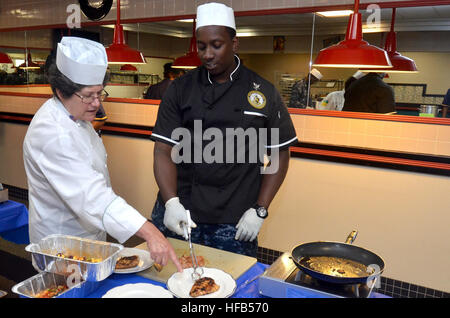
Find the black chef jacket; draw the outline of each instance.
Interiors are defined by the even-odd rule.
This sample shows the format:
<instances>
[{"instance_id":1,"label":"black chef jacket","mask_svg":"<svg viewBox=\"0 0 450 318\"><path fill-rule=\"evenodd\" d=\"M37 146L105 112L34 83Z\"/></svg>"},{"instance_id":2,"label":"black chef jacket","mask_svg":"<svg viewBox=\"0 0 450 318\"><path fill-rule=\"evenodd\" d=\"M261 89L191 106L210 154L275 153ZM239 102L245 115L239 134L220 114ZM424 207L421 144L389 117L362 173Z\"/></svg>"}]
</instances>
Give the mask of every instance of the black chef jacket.
<instances>
[{"instance_id":1,"label":"black chef jacket","mask_svg":"<svg viewBox=\"0 0 450 318\"><path fill-rule=\"evenodd\" d=\"M169 87L160 105L156 123L151 136L152 140L166 143L173 146L181 142L172 137L172 132L179 127L187 128L194 137L194 122L201 123L202 133L209 128L218 128L226 139L226 128L235 128L249 129L268 128L268 137L259 139L256 143L245 140L245 163L236 159L231 162L219 163L220 162L206 163L203 157L200 163L194 162L194 144L192 148L192 162L177 163L177 192L181 202L190 211L193 221L203 223L237 223L244 212L256 203L261 185L262 175L259 170L263 163L250 160L249 150L263 139L267 149L274 148L284 149L297 142L296 133L289 114L278 92L272 84L241 64L237 57L238 66L230 77L231 81L222 84L212 82L206 69L202 66L173 81ZM279 128L279 139L275 144L271 144L270 128ZM210 141L202 140L201 149L205 149ZM196 138L192 137L192 145Z\"/></svg>"},{"instance_id":2,"label":"black chef jacket","mask_svg":"<svg viewBox=\"0 0 450 318\"><path fill-rule=\"evenodd\" d=\"M386 83L382 79L377 73L369 73L351 84L349 88L345 90L344 96L345 100L342 111L364 112L375 113L386 113L395 112L395 101L393 89Z\"/></svg>"}]
</instances>

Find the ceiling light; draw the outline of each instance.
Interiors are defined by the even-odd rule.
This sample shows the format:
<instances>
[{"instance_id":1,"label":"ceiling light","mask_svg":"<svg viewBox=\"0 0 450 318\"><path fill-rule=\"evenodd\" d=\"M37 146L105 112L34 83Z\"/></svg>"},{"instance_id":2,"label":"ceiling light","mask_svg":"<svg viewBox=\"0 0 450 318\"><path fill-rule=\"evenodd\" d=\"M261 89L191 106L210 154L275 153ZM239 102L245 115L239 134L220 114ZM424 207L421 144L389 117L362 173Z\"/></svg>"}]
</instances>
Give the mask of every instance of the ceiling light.
<instances>
[{"instance_id":1,"label":"ceiling light","mask_svg":"<svg viewBox=\"0 0 450 318\"><path fill-rule=\"evenodd\" d=\"M117 19L116 24L114 28L114 37L113 42L110 46L106 48L106 51L108 59L108 63L113 64L145 64L146 62L144 57L142 53L129 47L127 44L125 44L123 27L120 23L120 0L117 0Z\"/></svg>"},{"instance_id":2,"label":"ceiling light","mask_svg":"<svg viewBox=\"0 0 450 318\"><path fill-rule=\"evenodd\" d=\"M3 64L10 64L14 62L11 59L6 53L0 52L0 63Z\"/></svg>"},{"instance_id":3,"label":"ceiling light","mask_svg":"<svg viewBox=\"0 0 450 318\"><path fill-rule=\"evenodd\" d=\"M418 71L415 62L411 59L401 55L397 50L396 43L396 32L394 32L395 16L396 10L397 9L393 8L391 21L391 25L390 32L388 32L385 44L385 50L386 50L393 67L384 69L363 69L360 71L369 72L373 72L396 73L418 73Z\"/></svg>"},{"instance_id":4,"label":"ceiling light","mask_svg":"<svg viewBox=\"0 0 450 318\"><path fill-rule=\"evenodd\" d=\"M19 66L20 69L24 69L28 70L33 69L40 69L40 66L36 63L32 61L31 54L32 53L28 52L27 59L20 65Z\"/></svg>"},{"instance_id":5,"label":"ceiling light","mask_svg":"<svg viewBox=\"0 0 450 318\"><path fill-rule=\"evenodd\" d=\"M139 70L134 66L130 64L127 64L123 65L120 69L120 71L130 71L135 72Z\"/></svg>"},{"instance_id":6,"label":"ceiling light","mask_svg":"<svg viewBox=\"0 0 450 318\"><path fill-rule=\"evenodd\" d=\"M195 20L193 19L181 19L180 20L176 20L177 22L190 23L191 23Z\"/></svg>"},{"instance_id":7,"label":"ceiling light","mask_svg":"<svg viewBox=\"0 0 450 318\"><path fill-rule=\"evenodd\" d=\"M362 39L362 18L359 12L359 0L355 0L355 6L354 13L350 15L345 39L337 44L321 50L315 60L313 66L318 67L354 68L387 68L392 66L387 55L387 52L382 49L372 45Z\"/></svg>"},{"instance_id":8,"label":"ceiling light","mask_svg":"<svg viewBox=\"0 0 450 318\"><path fill-rule=\"evenodd\" d=\"M195 26L196 24L194 19L193 26L193 35L191 39L190 44L189 52L183 56L176 58L172 65L172 68L190 69L194 69L202 64L201 61L198 56L197 52L197 48L195 32Z\"/></svg>"},{"instance_id":9,"label":"ceiling light","mask_svg":"<svg viewBox=\"0 0 450 318\"><path fill-rule=\"evenodd\" d=\"M321 16L326 17L341 17L348 16L354 12L351 10L337 10L339 11L334 11L316 12L316 13Z\"/></svg>"}]
</instances>

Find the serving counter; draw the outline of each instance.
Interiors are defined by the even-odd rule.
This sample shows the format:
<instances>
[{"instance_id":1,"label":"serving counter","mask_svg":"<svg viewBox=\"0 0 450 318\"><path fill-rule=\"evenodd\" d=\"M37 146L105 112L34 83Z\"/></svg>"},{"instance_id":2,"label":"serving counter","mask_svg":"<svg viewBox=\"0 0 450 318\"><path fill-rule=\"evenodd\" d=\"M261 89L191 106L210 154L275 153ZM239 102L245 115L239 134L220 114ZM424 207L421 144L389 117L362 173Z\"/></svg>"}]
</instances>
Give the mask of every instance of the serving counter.
<instances>
[{"instance_id":1,"label":"serving counter","mask_svg":"<svg viewBox=\"0 0 450 318\"><path fill-rule=\"evenodd\" d=\"M258 262L254 265L236 280L237 288L231 298L265 298L259 293L258 280L258 276L262 274L269 266ZM167 288L166 284L146 278L136 274L113 274L101 283L98 289L86 297L89 298L100 298L111 289L120 286L127 284L147 283ZM387 296L375 292L371 294L371 298L386 298ZM312 292L309 294L304 294L305 298L314 298L317 296Z\"/></svg>"}]
</instances>

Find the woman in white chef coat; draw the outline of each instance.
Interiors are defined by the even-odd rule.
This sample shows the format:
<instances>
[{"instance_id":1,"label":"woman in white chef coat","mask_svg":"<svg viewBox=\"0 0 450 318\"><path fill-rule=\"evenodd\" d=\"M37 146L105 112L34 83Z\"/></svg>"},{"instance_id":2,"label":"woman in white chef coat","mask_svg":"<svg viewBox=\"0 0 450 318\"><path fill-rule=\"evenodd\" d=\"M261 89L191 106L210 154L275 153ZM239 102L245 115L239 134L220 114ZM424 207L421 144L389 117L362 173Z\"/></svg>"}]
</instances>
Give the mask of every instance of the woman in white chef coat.
<instances>
[{"instance_id":1,"label":"woman in white chef coat","mask_svg":"<svg viewBox=\"0 0 450 318\"><path fill-rule=\"evenodd\" d=\"M164 265L171 259L181 272L182 268L171 245L157 228L113 191L111 187L106 161L107 157L103 143L91 125L103 99L107 96L104 87L107 81L107 58L105 49L100 43L76 37L64 37L58 45L56 63L52 64L48 71L49 80L54 96L43 104L33 117L24 140L23 149L25 169L28 178L29 200L29 229L31 242L37 242L49 234L63 234L98 240L106 240L106 232L122 243L134 235L145 239L155 262Z\"/></svg>"}]
</instances>

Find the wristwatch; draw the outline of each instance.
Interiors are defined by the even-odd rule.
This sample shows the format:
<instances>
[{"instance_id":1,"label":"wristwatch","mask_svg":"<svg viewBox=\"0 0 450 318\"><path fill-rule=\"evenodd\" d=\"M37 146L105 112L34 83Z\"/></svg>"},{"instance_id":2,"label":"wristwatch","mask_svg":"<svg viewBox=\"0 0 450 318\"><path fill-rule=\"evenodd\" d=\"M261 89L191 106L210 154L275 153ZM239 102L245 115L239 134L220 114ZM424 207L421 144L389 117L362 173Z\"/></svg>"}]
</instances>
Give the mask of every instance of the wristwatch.
<instances>
[{"instance_id":1,"label":"wristwatch","mask_svg":"<svg viewBox=\"0 0 450 318\"><path fill-rule=\"evenodd\" d=\"M257 204L256 203L253 207L256 211L257 216L264 219L267 218L268 214L268 210L264 207Z\"/></svg>"}]
</instances>

